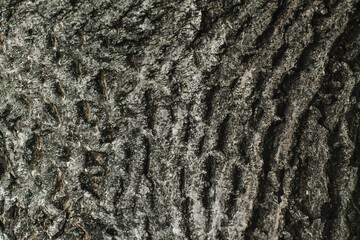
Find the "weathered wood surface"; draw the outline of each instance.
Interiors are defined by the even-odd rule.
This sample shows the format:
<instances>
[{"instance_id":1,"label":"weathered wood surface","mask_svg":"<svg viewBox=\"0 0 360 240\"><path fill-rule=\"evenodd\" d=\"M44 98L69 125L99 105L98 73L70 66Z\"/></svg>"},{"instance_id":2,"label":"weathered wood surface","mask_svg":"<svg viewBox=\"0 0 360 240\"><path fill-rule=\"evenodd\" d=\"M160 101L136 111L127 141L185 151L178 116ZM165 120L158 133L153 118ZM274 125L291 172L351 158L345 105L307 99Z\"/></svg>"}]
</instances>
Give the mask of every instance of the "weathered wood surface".
<instances>
[{"instance_id":1,"label":"weathered wood surface","mask_svg":"<svg viewBox=\"0 0 360 240\"><path fill-rule=\"evenodd\" d=\"M73 0L3 0L0 4L0 115L0 239L295 239L360 239L360 232L359 127L360 113L360 0L232 0L228 1L194 0L95 1Z\"/></svg>"}]
</instances>

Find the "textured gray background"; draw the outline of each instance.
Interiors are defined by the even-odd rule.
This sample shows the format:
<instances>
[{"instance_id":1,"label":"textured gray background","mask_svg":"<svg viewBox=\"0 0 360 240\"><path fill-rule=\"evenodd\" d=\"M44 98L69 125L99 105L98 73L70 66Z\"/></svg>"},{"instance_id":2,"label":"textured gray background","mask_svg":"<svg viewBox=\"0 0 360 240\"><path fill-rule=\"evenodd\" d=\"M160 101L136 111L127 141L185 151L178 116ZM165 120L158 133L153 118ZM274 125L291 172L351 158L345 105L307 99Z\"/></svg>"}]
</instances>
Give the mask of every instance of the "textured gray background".
<instances>
[{"instance_id":1,"label":"textured gray background","mask_svg":"<svg viewBox=\"0 0 360 240\"><path fill-rule=\"evenodd\" d=\"M1 0L0 8L0 239L287 239L360 239L359 121L360 99L360 0L186 0L182 1L166 0L95 0Z\"/></svg>"}]
</instances>

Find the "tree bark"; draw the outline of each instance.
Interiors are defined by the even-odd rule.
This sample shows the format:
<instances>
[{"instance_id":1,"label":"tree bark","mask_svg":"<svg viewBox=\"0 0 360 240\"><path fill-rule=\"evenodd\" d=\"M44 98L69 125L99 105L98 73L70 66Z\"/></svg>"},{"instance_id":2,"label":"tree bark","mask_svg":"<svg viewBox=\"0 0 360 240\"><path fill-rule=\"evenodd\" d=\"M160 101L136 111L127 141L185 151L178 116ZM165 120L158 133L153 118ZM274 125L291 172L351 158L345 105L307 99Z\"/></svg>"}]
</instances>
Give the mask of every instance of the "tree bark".
<instances>
[{"instance_id":1,"label":"tree bark","mask_svg":"<svg viewBox=\"0 0 360 240\"><path fill-rule=\"evenodd\" d=\"M0 115L0 239L295 239L360 239L360 83L360 0L228 0L147 0L143 1L77 0L3 0L0 4Z\"/></svg>"}]
</instances>

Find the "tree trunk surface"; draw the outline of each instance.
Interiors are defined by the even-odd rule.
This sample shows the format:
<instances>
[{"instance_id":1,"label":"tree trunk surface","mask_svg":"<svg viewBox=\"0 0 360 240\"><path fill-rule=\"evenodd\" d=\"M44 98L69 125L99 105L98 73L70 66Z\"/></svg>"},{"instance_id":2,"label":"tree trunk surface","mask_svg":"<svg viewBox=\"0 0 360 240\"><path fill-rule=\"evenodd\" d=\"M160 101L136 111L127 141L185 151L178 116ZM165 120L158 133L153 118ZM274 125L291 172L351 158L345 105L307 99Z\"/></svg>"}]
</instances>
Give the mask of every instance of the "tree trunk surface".
<instances>
[{"instance_id":1,"label":"tree trunk surface","mask_svg":"<svg viewBox=\"0 0 360 240\"><path fill-rule=\"evenodd\" d=\"M1 0L0 8L0 239L87 239L257 239L351 239L360 239L360 0L354 0L142 0L95 0Z\"/></svg>"}]
</instances>

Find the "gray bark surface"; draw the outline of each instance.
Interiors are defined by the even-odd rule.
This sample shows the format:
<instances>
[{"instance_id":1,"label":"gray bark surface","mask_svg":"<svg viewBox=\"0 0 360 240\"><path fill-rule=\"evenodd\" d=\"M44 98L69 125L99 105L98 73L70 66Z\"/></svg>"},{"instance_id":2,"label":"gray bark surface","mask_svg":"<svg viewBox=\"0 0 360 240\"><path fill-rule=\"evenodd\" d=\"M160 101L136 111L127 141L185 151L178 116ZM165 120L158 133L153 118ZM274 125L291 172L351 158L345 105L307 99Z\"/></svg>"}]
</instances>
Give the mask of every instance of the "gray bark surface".
<instances>
[{"instance_id":1,"label":"gray bark surface","mask_svg":"<svg viewBox=\"0 0 360 240\"><path fill-rule=\"evenodd\" d=\"M2 0L0 7L0 239L294 239L360 239L360 112L360 0L186 0L182 1L168 0L95 0Z\"/></svg>"}]
</instances>

